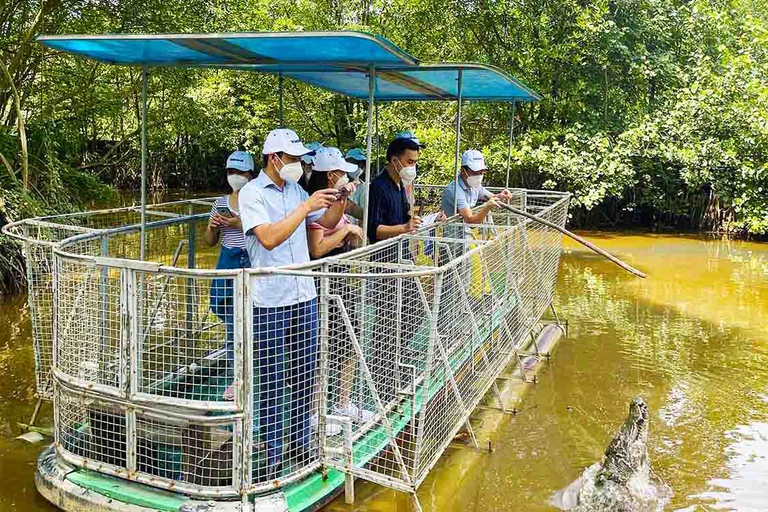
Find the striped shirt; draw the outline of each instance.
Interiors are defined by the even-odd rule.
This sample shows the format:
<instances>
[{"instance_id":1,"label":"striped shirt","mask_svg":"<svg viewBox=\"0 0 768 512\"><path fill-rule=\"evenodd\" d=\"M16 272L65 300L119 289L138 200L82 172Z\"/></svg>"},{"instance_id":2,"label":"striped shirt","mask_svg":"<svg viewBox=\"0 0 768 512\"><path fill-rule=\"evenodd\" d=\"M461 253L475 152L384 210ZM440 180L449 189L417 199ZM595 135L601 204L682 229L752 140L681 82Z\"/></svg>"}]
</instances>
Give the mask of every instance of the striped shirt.
<instances>
[{"instance_id":1,"label":"striped shirt","mask_svg":"<svg viewBox=\"0 0 768 512\"><path fill-rule=\"evenodd\" d=\"M227 227L219 227L222 245L229 248L233 248L246 249L245 238L242 229L231 228ZM211 210L209 218L212 219L214 215L220 211L229 211L233 216L238 217L240 216L239 212L230 206L229 201L229 195L217 198Z\"/></svg>"}]
</instances>

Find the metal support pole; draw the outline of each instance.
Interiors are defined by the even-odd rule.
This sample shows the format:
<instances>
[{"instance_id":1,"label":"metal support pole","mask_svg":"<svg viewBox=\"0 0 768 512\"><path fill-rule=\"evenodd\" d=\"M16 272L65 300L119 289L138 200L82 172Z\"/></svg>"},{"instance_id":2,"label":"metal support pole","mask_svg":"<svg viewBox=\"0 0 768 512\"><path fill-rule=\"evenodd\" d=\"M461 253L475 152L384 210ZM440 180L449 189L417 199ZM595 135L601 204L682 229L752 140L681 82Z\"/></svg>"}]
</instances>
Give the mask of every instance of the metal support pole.
<instances>
[{"instance_id":1,"label":"metal support pole","mask_svg":"<svg viewBox=\"0 0 768 512\"><path fill-rule=\"evenodd\" d=\"M509 182L511 165L512 149L513 142L514 138L514 133L515 111L516 103L517 102L513 101L511 106L510 127L510 131L508 151L508 158L506 174L505 188L509 188Z\"/></svg>"},{"instance_id":2,"label":"metal support pole","mask_svg":"<svg viewBox=\"0 0 768 512\"><path fill-rule=\"evenodd\" d=\"M194 322L197 304L195 304L196 298L195 288L196 282L194 278L188 278L186 285L186 320L185 325L186 329L184 342L185 348L185 355L190 359L194 358L195 348L197 344L195 340ZM197 222L193 215L194 211L194 205L189 205L188 210L189 220L187 225L188 233L187 247L188 253L188 261L187 267L191 269L196 268L196 238Z\"/></svg>"},{"instance_id":3,"label":"metal support pole","mask_svg":"<svg viewBox=\"0 0 768 512\"><path fill-rule=\"evenodd\" d=\"M462 113L462 70L458 69L458 108L457 113L456 136L455 161L454 204L454 215L458 214L458 194L460 166L461 129Z\"/></svg>"},{"instance_id":4,"label":"metal support pole","mask_svg":"<svg viewBox=\"0 0 768 512\"><path fill-rule=\"evenodd\" d=\"M100 361L107 361L111 359L109 347L109 331L108 327L109 321L109 307L110 303L109 298L109 270L105 265L101 269L101 273L99 291L100 300L99 311L100 341L98 359ZM100 255L105 258L109 256L109 235L101 235L101 246Z\"/></svg>"},{"instance_id":5,"label":"metal support pole","mask_svg":"<svg viewBox=\"0 0 768 512\"><path fill-rule=\"evenodd\" d=\"M284 127L284 119L283 98L283 76L282 72L279 72L279 127L282 128Z\"/></svg>"},{"instance_id":6,"label":"metal support pole","mask_svg":"<svg viewBox=\"0 0 768 512\"><path fill-rule=\"evenodd\" d=\"M319 391L318 406L318 426L317 431L321 433L319 437L319 446L321 463L326 466L328 457L327 450L327 439L326 432L328 401L329 379L329 372L328 359L329 355L330 313L330 277L320 277L319 309L320 319L320 346L318 366ZM332 270L327 262L322 268L324 276Z\"/></svg>"},{"instance_id":7,"label":"metal support pole","mask_svg":"<svg viewBox=\"0 0 768 512\"><path fill-rule=\"evenodd\" d=\"M379 106L377 103L375 106L375 122L376 144L376 158L375 162L377 167L374 170L374 172L378 173L378 166L380 161L381 145L380 135L379 128Z\"/></svg>"},{"instance_id":8,"label":"metal support pole","mask_svg":"<svg viewBox=\"0 0 768 512\"><path fill-rule=\"evenodd\" d=\"M367 131L366 156L365 183L366 183L365 192L363 220L363 246L368 245L368 230L369 208L369 202L371 179L372 136L373 127L375 82L375 66L371 65L369 69L369 90L368 113Z\"/></svg>"},{"instance_id":9,"label":"metal support pole","mask_svg":"<svg viewBox=\"0 0 768 512\"><path fill-rule=\"evenodd\" d=\"M145 261L146 251L146 211L147 195L146 191L147 171L147 93L148 71L145 65L142 69L142 101L141 124L141 214L140 259Z\"/></svg>"}]
</instances>

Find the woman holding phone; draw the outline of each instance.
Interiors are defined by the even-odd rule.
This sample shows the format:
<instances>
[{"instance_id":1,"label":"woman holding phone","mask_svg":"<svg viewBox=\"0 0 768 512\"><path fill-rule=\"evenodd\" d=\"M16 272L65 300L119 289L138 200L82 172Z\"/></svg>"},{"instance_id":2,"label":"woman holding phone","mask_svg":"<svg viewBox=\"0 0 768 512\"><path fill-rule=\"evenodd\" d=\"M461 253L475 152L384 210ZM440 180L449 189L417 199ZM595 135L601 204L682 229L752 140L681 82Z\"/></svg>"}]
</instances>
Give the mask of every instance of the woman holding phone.
<instances>
[{"instance_id":1,"label":"woman holding phone","mask_svg":"<svg viewBox=\"0 0 768 512\"><path fill-rule=\"evenodd\" d=\"M341 313L336 303L332 302L329 307L329 344L334 348L330 352L330 382L329 391L332 413L347 416L361 423L366 423L374 416L373 412L358 406L352 401L352 391L357 363L351 340ZM309 195L318 190L333 188L339 191L339 198L345 198L355 190L349 177L357 173L359 167L346 161L338 148L326 147L317 151L314 158L313 171L307 187ZM359 245L363 236L362 228L351 223L345 213L334 228L328 229L316 223L310 224L308 233L310 258L315 259L338 255L348 251ZM349 280L334 278L330 280L330 294L341 296L354 330L359 331L359 319L354 306L357 298ZM340 430L337 425L328 424L327 435L337 435ZM339 265L332 265L329 272L346 272L346 267ZM347 203L347 213L352 213L350 202Z\"/></svg>"},{"instance_id":2,"label":"woman holding phone","mask_svg":"<svg viewBox=\"0 0 768 512\"><path fill-rule=\"evenodd\" d=\"M250 153L243 151L236 151L229 156L226 166L228 183L232 190L230 194L217 198L210 212L210 218L205 235L206 245L213 247L221 241L221 248L216 269L227 269L250 268L250 261L246 248L239 210L239 192L254 176L254 162ZM210 288L210 309L225 325L226 331L227 369L234 372L234 292L233 279L229 278L213 279ZM224 400L234 400L234 385L230 385L223 393Z\"/></svg>"}]
</instances>

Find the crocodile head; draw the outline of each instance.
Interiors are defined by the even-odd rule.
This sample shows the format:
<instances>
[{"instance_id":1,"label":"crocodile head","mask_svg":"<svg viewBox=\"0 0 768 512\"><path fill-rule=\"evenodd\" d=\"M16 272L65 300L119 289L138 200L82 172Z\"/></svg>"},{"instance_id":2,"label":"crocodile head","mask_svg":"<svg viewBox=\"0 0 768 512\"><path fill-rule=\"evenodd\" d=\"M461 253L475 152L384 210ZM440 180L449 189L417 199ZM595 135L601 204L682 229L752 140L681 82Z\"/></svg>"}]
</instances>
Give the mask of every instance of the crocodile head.
<instances>
[{"instance_id":1,"label":"crocodile head","mask_svg":"<svg viewBox=\"0 0 768 512\"><path fill-rule=\"evenodd\" d=\"M649 461L647 449L649 430L649 414L648 407L641 397L637 397L630 403L628 416L620 430L614 437L606 450L603 465L597 478L598 482L604 482L610 480L620 484L626 484L632 476L639 472L649 470Z\"/></svg>"}]
</instances>

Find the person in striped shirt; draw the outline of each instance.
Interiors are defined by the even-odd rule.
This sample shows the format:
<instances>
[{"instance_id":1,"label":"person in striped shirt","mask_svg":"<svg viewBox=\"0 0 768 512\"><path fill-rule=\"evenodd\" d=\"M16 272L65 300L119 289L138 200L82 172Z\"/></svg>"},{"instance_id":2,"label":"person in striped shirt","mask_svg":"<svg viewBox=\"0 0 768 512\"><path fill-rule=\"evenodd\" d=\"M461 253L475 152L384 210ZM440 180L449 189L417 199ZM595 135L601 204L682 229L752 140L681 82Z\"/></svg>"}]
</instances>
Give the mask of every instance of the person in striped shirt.
<instances>
[{"instance_id":1,"label":"person in striped shirt","mask_svg":"<svg viewBox=\"0 0 768 512\"><path fill-rule=\"evenodd\" d=\"M209 222L205 235L206 244L212 247L222 242L216 269L250 268L251 264L247 251L239 210L239 192L254 176L254 162L250 153L243 151L236 151L229 156L226 166L228 183L232 190L230 194L217 198L210 212ZM226 347L229 371L234 371L234 299L233 278L220 278L212 281L210 288L210 309L226 326ZM226 401L234 399L234 386L230 385L224 392L223 397Z\"/></svg>"}]
</instances>

